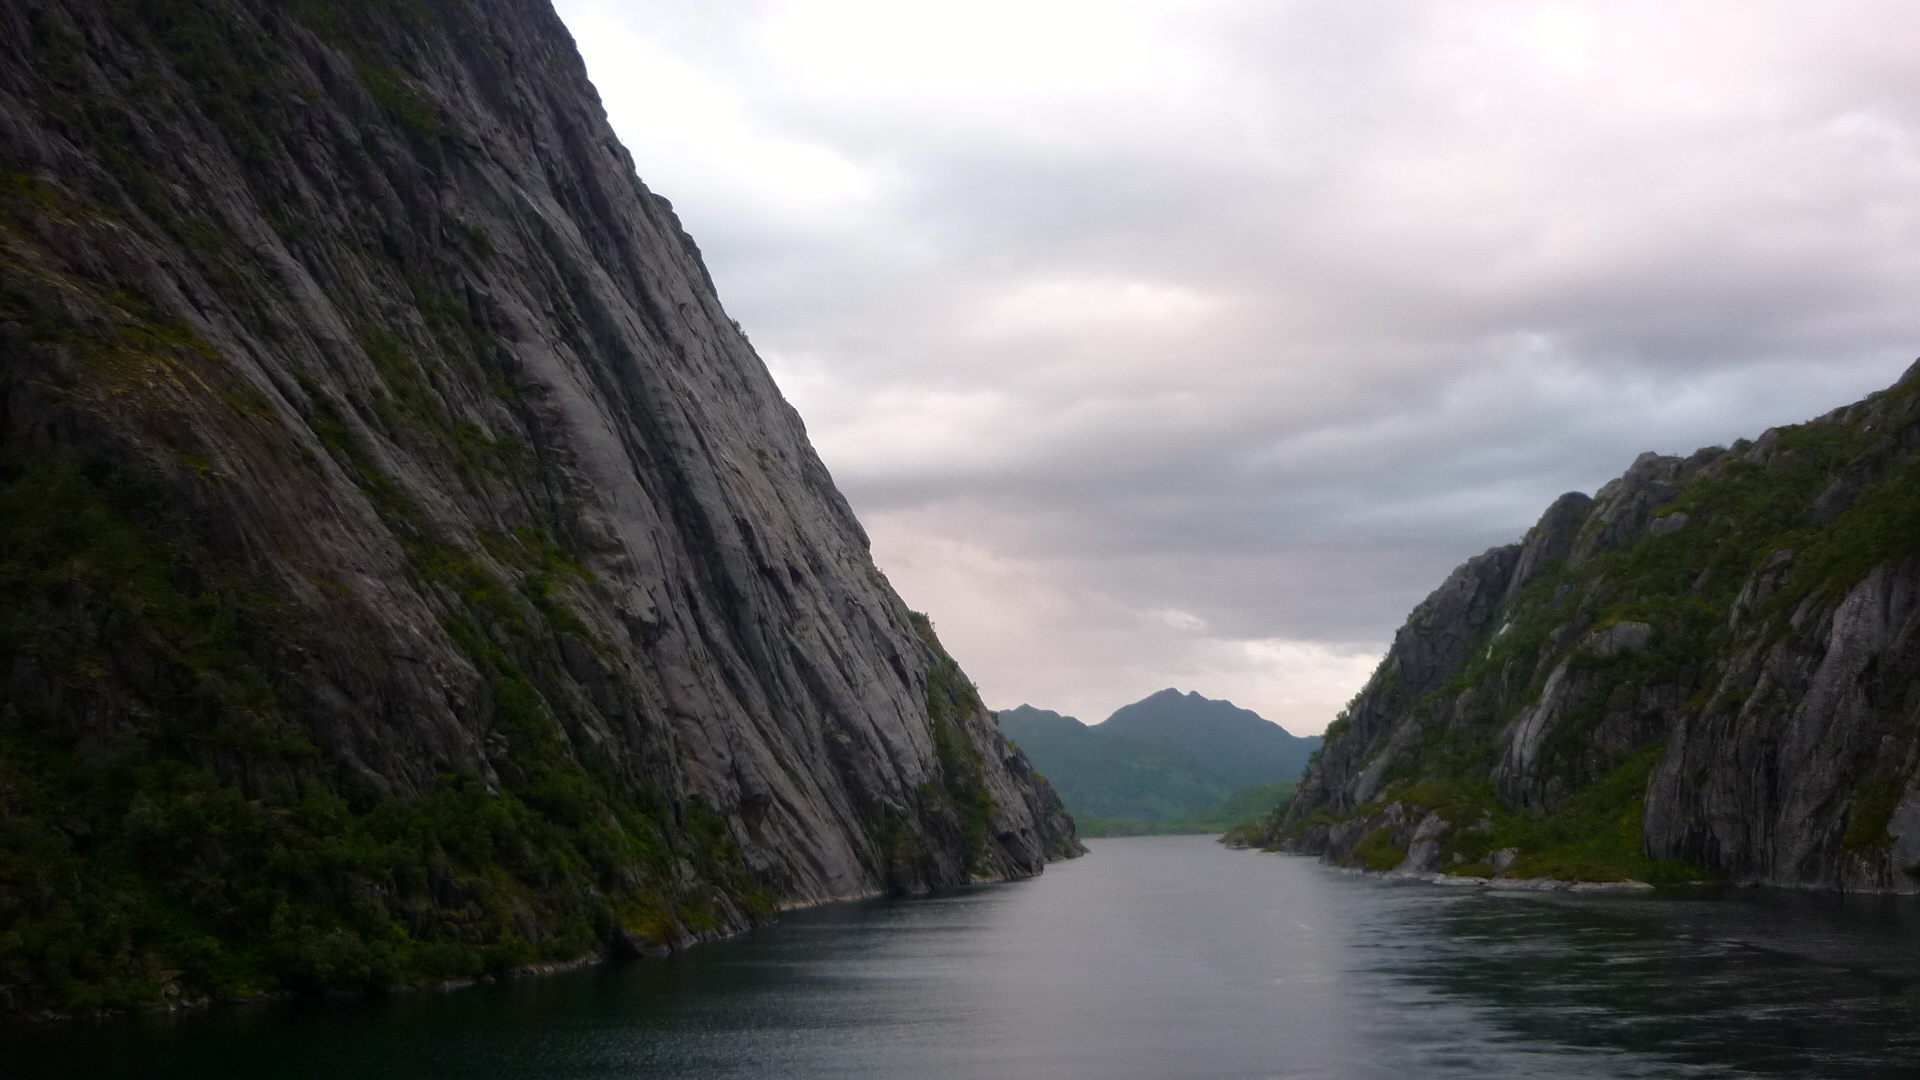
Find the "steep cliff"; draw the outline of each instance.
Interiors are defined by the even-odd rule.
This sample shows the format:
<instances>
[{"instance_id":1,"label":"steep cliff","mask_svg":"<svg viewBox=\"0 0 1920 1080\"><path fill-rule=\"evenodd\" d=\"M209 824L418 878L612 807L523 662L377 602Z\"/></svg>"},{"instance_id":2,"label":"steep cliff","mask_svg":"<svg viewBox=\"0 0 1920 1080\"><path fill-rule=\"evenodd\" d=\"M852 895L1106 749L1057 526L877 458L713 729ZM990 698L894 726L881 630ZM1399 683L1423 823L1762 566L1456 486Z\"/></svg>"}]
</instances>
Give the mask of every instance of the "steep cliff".
<instances>
[{"instance_id":1,"label":"steep cliff","mask_svg":"<svg viewBox=\"0 0 1920 1080\"><path fill-rule=\"evenodd\" d=\"M367 986L465 976L616 948L664 948L739 928L783 905L1029 874L1078 849L1071 824L920 619L907 611L870 560L866 539L747 340L722 311L695 247L616 142L567 32L545 3L510 0L5 0L0 3L0 1008L69 1011L298 987Z\"/></svg>"},{"instance_id":2,"label":"steep cliff","mask_svg":"<svg viewBox=\"0 0 1920 1080\"><path fill-rule=\"evenodd\" d=\"M1348 864L1409 873L1667 882L1712 875L1736 882L1906 892L1920 888L1920 417L1920 363L1892 388L1817 420L1683 458L1646 454L1594 496L1563 495L1522 542L1472 558L1411 614L1373 678L1334 724L1292 807L1268 824L1268 843Z\"/></svg>"}]
</instances>

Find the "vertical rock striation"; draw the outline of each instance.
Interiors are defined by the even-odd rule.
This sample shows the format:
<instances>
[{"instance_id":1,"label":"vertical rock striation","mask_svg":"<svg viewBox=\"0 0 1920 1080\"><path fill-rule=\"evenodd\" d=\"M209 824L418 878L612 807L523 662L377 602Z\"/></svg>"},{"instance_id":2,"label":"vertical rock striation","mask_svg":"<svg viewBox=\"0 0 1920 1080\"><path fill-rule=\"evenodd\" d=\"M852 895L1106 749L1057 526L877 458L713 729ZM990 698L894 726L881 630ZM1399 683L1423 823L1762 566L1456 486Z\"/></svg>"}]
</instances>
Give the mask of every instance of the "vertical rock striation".
<instances>
[{"instance_id":1,"label":"vertical rock striation","mask_svg":"<svg viewBox=\"0 0 1920 1080\"><path fill-rule=\"evenodd\" d=\"M1710 873L1737 882L1920 893L1920 503L1920 363L1892 388L1817 420L1683 458L1646 454L1592 498L1573 493L1558 500L1522 542L1470 559L1410 616L1375 675L1336 722L1292 806L1267 824L1268 843L1373 869L1573 880L1684 880Z\"/></svg>"},{"instance_id":2,"label":"vertical rock striation","mask_svg":"<svg viewBox=\"0 0 1920 1080\"><path fill-rule=\"evenodd\" d=\"M569 959L601 947L660 948L739 928L782 905L1027 875L1079 847L1052 791L1008 745L925 621L908 612L871 561L865 536L748 342L722 310L694 245L615 139L567 32L546 4L491 0L4 0L0 19L0 1009L85 1009L296 987L376 986Z\"/></svg>"}]
</instances>

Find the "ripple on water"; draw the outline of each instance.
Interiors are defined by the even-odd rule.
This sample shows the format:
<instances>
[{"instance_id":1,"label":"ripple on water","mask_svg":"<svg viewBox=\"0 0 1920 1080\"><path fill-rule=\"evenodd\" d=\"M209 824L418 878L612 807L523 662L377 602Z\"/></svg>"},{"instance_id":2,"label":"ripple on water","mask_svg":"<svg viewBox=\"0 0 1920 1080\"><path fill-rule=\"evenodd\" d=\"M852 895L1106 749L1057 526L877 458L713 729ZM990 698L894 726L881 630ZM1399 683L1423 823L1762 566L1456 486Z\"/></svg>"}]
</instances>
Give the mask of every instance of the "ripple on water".
<instances>
[{"instance_id":1,"label":"ripple on water","mask_svg":"<svg viewBox=\"0 0 1920 1080\"><path fill-rule=\"evenodd\" d=\"M921 900L864 902L793 914L772 927L675 957L446 993L405 994L369 1001L223 1009L190 1016L0 1033L9 1077L186 1078L643 1078L666 1080L925 1078L929 1080L1336 1080L1627 1077L1908 1080L1920 1073L1920 908L1913 900L1748 890L1620 896L1492 892L1392 883L1329 872L1307 860L1224 850L1197 836L1095 840L1090 857L1053 867L1041 879Z\"/></svg>"}]
</instances>

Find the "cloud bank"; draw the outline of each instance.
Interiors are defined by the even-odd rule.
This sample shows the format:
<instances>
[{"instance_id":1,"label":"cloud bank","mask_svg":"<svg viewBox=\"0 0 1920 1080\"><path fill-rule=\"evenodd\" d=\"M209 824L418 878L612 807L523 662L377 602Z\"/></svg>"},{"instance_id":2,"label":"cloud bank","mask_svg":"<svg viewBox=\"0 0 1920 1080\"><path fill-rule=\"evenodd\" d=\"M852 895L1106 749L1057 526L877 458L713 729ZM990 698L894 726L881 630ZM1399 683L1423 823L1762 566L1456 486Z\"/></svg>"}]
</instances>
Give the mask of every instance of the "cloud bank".
<instances>
[{"instance_id":1,"label":"cloud bank","mask_svg":"<svg viewBox=\"0 0 1920 1080\"><path fill-rule=\"evenodd\" d=\"M1362 682L1407 611L1465 556L1516 538L1559 492L1594 489L1646 449L1682 453L1816 415L1892 381L1920 347L1920 70L1909 62L1920 10L1897 2L1521 2L1445 0L973 0L965 4L887 0L560 0L612 119L649 185L672 200L705 252L726 303L757 343L873 537L877 559L912 606L926 610L992 704L1028 702L1093 719L1168 684L1234 700L1303 733L1318 732Z\"/></svg>"}]
</instances>

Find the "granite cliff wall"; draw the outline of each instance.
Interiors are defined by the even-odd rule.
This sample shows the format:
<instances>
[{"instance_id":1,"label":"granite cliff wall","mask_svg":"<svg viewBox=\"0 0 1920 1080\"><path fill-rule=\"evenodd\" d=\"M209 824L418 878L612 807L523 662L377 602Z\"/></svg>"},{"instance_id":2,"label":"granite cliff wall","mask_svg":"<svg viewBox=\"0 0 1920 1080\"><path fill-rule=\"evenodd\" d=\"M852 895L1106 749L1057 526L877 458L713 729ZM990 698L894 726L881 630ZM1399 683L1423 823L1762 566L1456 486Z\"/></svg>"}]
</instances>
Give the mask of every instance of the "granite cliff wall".
<instances>
[{"instance_id":1,"label":"granite cliff wall","mask_svg":"<svg viewBox=\"0 0 1920 1080\"><path fill-rule=\"evenodd\" d=\"M746 339L722 310L693 243L614 137L568 33L545 3L492 0L3 0L0 25L0 1008L76 1010L303 987L363 986L467 976L615 948L654 950L737 929L783 905L1032 874L1079 847L1052 791L1005 742L964 676L873 566L864 534Z\"/></svg>"},{"instance_id":2,"label":"granite cliff wall","mask_svg":"<svg viewBox=\"0 0 1920 1080\"><path fill-rule=\"evenodd\" d=\"M1910 893L1920 891L1920 407L1920 364L1892 388L1814 421L1682 458L1646 454L1592 497L1571 493L1556 502L1523 541L1470 559L1410 616L1375 675L1337 721L1292 806L1267 824L1266 841L1284 849L1393 872L1667 882L1714 876L1735 882Z\"/></svg>"}]
</instances>

